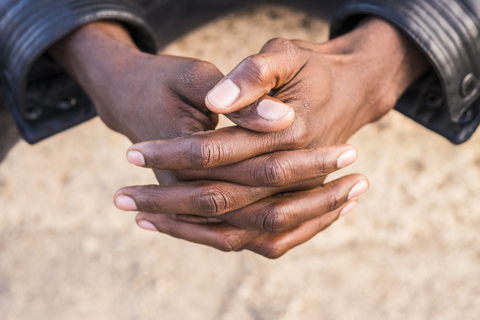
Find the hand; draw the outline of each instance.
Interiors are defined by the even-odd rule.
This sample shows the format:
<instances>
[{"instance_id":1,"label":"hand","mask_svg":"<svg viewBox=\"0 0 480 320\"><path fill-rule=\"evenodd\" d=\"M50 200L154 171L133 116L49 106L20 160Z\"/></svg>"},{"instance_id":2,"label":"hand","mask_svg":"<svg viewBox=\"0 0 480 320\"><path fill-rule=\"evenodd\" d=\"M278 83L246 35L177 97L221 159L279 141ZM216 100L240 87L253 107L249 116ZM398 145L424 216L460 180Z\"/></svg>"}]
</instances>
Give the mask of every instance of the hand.
<instances>
[{"instance_id":1,"label":"hand","mask_svg":"<svg viewBox=\"0 0 480 320\"><path fill-rule=\"evenodd\" d=\"M243 127L258 131L269 121L275 125L275 114L283 120L282 105L295 109L295 122L283 131L261 133L244 130L238 127L231 127L179 140L174 143L163 141L135 144L129 151L141 153L145 166L160 169L203 169L227 165L248 159L258 155L283 150L294 150L343 143L356 131L364 125L378 119L389 111L409 84L427 68L428 62L418 50L403 34L387 23L377 18L370 18L352 32L322 45L296 40L275 39L266 44L260 53L246 59L223 79L207 96L205 104L213 112L222 113ZM189 172L190 176L183 177L194 179L193 173Z\"/></svg>"},{"instance_id":2,"label":"hand","mask_svg":"<svg viewBox=\"0 0 480 320\"><path fill-rule=\"evenodd\" d=\"M210 64L190 59L166 56L152 56L139 52L120 26L99 22L86 27L56 45L51 51L80 82L93 100L102 119L109 127L124 134L134 142L149 139L168 139L213 129L217 119L204 105L204 96L223 75ZM360 180L366 185L364 177L351 175L324 188L317 188L315 194L299 194L292 201L300 201L316 196L322 199L323 207L319 210L311 210L302 218L287 217L280 222L271 210L265 218L267 222L274 217L274 222L251 226L247 220L252 220L252 214L243 208L255 201L267 198L263 203L279 205L278 198L270 197L280 191L302 190L316 186L324 175L355 160L350 147L343 146L329 152L325 150L292 156L286 153L260 157L253 161L233 165L232 172L224 167L205 171L191 170L178 173L171 171L155 171L160 182L178 181L175 175L198 179L213 178L223 180L257 184L258 188L249 188L231 183L207 181L178 183L149 189L171 190L166 194L176 194L186 197L188 188L201 192L207 204L186 212L192 214L213 213L209 208L213 202L215 214L243 209L243 220L235 219L236 215L225 215L224 220L229 220L244 228L249 227L264 230L259 233L245 232L256 236L243 237L241 243L245 245L257 238L266 229L277 232L290 229L325 212L336 209L335 219L344 208L347 200L356 203L356 195L349 191ZM289 163L295 165L296 170L291 170L286 178L279 181L275 175L273 181L258 174L258 170L286 169L282 166L269 166L273 163ZM287 108L282 121L263 124L268 130L280 130L293 120L293 112ZM225 193L232 195L232 199L238 200L235 206L220 207L216 199L223 198ZM152 193L144 192L139 194L150 204L156 203L151 212L158 208L159 204L152 200ZM128 198L124 196L115 198L120 208ZM350 149L350 157L343 157L343 162L336 159ZM221 132L210 132L200 135L223 135L228 129ZM187 152L189 160L196 156L193 149ZM140 159L130 153L129 159L134 162ZM239 230L224 222L223 228ZM235 128L247 136L251 131ZM252 156L258 155L247 148L243 148ZM178 199L170 197L174 204L179 204ZM245 172L242 168L251 168L250 172ZM265 184L278 186L265 188ZM255 123L262 125L262 118ZM142 202L136 199L141 208ZM194 140L197 136L188 136ZM263 241L256 240L257 245ZM180 160L185 158L183 153ZM256 166L251 163L262 164Z\"/></svg>"},{"instance_id":3,"label":"hand","mask_svg":"<svg viewBox=\"0 0 480 320\"><path fill-rule=\"evenodd\" d=\"M151 222L161 231L193 241L221 248L231 246L220 242L226 237L213 233L209 236L205 229L210 230L210 225L200 227L198 232L191 232L194 228L191 223L203 224L228 222L238 228L232 228L224 223L221 228L228 230L229 237L236 233L236 248L241 249L251 240L247 235L257 237L263 233L282 233L296 228L313 219L325 227L352 209L359 195L366 191L368 183L365 177L359 174L346 176L319 187L315 187L327 175L356 160L356 151L351 147L344 145L307 150L277 152L268 155L254 158L228 166L207 170L206 175L227 172L240 173L239 177L243 176L243 184L259 184L255 176L268 177L272 173L277 176L276 170L283 172L281 180L275 180L276 187L255 187L228 182L202 180L174 183L161 186L140 186L123 188L116 193L116 205L123 210L138 210L142 211L136 219ZM300 235L292 239L291 245L295 246ZM177 227L168 228L169 224ZM213 226L217 231L220 226ZM152 225L151 230L157 230ZM175 141L168 141L175 145Z\"/></svg>"},{"instance_id":4,"label":"hand","mask_svg":"<svg viewBox=\"0 0 480 320\"><path fill-rule=\"evenodd\" d=\"M272 135L273 145L292 145L297 148L308 148L343 143L355 132L367 123L377 120L391 110L403 92L428 66L428 62L420 51L396 28L377 18L368 18L352 32L330 42L319 44L298 40L275 39L268 42L258 54L248 57L233 70L207 95L206 106L215 113L224 113L235 122L247 128L258 131L257 124L251 119L256 119L264 113L271 115L271 120L275 121L275 112L267 112L273 101L287 104L295 110L296 118L293 124L285 130Z\"/></svg>"},{"instance_id":5,"label":"hand","mask_svg":"<svg viewBox=\"0 0 480 320\"><path fill-rule=\"evenodd\" d=\"M207 109L203 101L205 94L223 75L216 67L211 64L193 59L169 56L159 56L142 53L135 45L127 32L121 25L111 22L95 22L79 29L54 45L49 51L80 83L95 105L100 118L112 129L125 135L134 142L156 139L169 139L215 128L218 122L218 116ZM176 180L171 173L156 171L157 178L163 182Z\"/></svg>"},{"instance_id":6,"label":"hand","mask_svg":"<svg viewBox=\"0 0 480 320\"><path fill-rule=\"evenodd\" d=\"M140 52L125 29L121 25L111 22L96 22L83 27L56 43L49 51L72 75L82 86L94 103L101 119L112 129L125 135L133 142L182 137L215 129L218 122L218 116L207 109L204 103L205 94L224 76L213 64L195 59L162 55L151 55ZM281 122L262 124L272 131L283 130L294 120L294 111L289 107ZM177 181L171 171L155 171L159 182ZM140 160L130 154L129 160L134 162Z\"/></svg>"},{"instance_id":7,"label":"hand","mask_svg":"<svg viewBox=\"0 0 480 320\"><path fill-rule=\"evenodd\" d=\"M279 150L310 148L343 142L364 124L376 120L390 110L406 87L427 68L427 63L419 51L397 30L381 20L371 18L351 33L325 44L313 44L302 41L273 40L264 47L261 53L246 59L212 90L206 100L206 105L213 111L226 114L229 118L243 126L258 131L264 131L256 120L261 116L275 124L275 118L284 114L271 109L283 102L288 103L296 111L296 119L293 125L283 131L267 134L243 131L239 128L228 128L199 137L177 140L174 145L165 141L152 142L134 145L129 151L141 153L146 166L161 169L212 168L248 159L259 153L267 153ZM266 234L258 238L261 244L253 247L238 239L246 237L243 230L227 229L223 226L205 225L201 228L178 220L177 216L139 214L137 218L140 222L149 221L155 224L147 227L192 241L211 245L225 250L243 248L276 257L300 242L300 237L310 238L338 217L338 211L314 219L289 232L276 235ZM242 175L228 178L233 181L253 185L259 181L242 181ZM274 170L272 181L283 181L282 170ZM236 246L228 245L230 237L235 239ZM289 239L290 246L284 246L281 239ZM221 218L225 220L238 215L228 214ZM306 225L311 226L310 232L302 233ZM180 157L190 151L194 151L190 157ZM250 222L257 214L249 215ZM238 149L238 145L251 147ZM267 231L275 231L275 227Z\"/></svg>"}]
</instances>

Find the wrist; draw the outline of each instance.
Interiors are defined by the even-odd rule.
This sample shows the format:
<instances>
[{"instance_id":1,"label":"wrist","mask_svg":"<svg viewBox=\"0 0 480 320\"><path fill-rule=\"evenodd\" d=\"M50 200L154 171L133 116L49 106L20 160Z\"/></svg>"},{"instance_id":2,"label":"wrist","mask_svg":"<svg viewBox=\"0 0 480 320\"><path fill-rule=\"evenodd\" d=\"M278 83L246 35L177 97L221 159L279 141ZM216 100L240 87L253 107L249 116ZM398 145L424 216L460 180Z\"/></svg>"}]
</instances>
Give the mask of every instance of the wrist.
<instances>
[{"instance_id":1,"label":"wrist","mask_svg":"<svg viewBox=\"0 0 480 320\"><path fill-rule=\"evenodd\" d=\"M123 79L124 69L130 65L133 58L141 54L143 55L135 45L128 32L122 25L114 22L94 22L78 29L74 32L60 40L49 49L49 53L77 80L93 102L99 115L106 124L114 130L119 131L120 124L116 123L114 110L108 110L116 106L114 102L115 89Z\"/></svg>"},{"instance_id":2,"label":"wrist","mask_svg":"<svg viewBox=\"0 0 480 320\"><path fill-rule=\"evenodd\" d=\"M71 34L65 37L53 45L48 51L80 84L91 98L95 100L95 94L101 86L109 84L115 76L128 62L135 55L141 53L135 45L128 32L122 25L114 22L95 22L80 28Z\"/></svg>"},{"instance_id":3,"label":"wrist","mask_svg":"<svg viewBox=\"0 0 480 320\"><path fill-rule=\"evenodd\" d=\"M324 49L330 54L343 57L343 64L346 68L346 72L350 72L349 78L355 79L358 99L360 111L364 113L368 122L375 121L392 109L402 94L413 82L418 77L428 68L429 63L424 55L409 38L404 35L400 30L388 23L376 17L368 17L355 30L343 36L328 42Z\"/></svg>"}]
</instances>

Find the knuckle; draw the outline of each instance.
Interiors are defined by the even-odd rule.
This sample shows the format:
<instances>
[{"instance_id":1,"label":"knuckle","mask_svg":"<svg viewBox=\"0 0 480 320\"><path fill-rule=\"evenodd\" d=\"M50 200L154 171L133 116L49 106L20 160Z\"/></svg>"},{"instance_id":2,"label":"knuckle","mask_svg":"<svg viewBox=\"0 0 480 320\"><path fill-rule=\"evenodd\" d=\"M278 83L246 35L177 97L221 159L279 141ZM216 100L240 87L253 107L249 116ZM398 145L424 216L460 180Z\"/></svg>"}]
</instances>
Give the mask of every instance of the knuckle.
<instances>
[{"instance_id":1,"label":"knuckle","mask_svg":"<svg viewBox=\"0 0 480 320\"><path fill-rule=\"evenodd\" d=\"M214 65L208 62L199 60L193 60L183 66L180 70L178 74L182 82L186 85L196 85L201 79L205 78L205 75L211 74L216 68Z\"/></svg>"},{"instance_id":2,"label":"knuckle","mask_svg":"<svg viewBox=\"0 0 480 320\"><path fill-rule=\"evenodd\" d=\"M276 203L278 204L273 205L267 210L263 214L259 215L262 217L261 222L261 227L260 225L261 230L270 233L279 233L284 231L288 229L291 223L290 218L289 210L289 206L285 204L281 203Z\"/></svg>"},{"instance_id":3,"label":"knuckle","mask_svg":"<svg viewBox=\"0 0 480 320\"><path fill-rule=\"evenodd\" d=\"M192 149L190 153L191 159L194 166L205 169L215 167L219 163L222 158L222 149L220 145L216 141L212 140L207 140L200 138L196 138L192 144Z\"/></svg>"},{"instance_id":4,"label":"knuckle","mask_svg":"<svg viewBox=\"0 0 480 320\"><path fill-rule=\"evenodd\" d=\"M290 175L288 164L277 159L263 165L257 174L257 179L267 186L275 187L284 185L288 182Z\"/></svg>"},{"instance_id":5,"label":"knuckle","mask_svg":"<svg viewBox=\"0 0 480 320\"><path fill-rule=\"evenodd\" d=\"M284 49L292 46L296 47L296 45L291 41L281 37L277 37L277 38L270 39L263 47L262 50L267 50Z\"/></svg>"},{"instance_id":6,"label":"knuckle","mask_svg":"<svg viewBox=\"0 0 480 320\"><path fill-rule=\"evenodd\" d=\"M200 196L196 197L197 201L197 206L200 210L203 215L208 216L216 216L224 213L227 207L227 198L222 191L217 188L209 186L210 187L205 187L201 189Z\"/></svg>"},{"instance_id":7,"label":"knuckle","mask_svg":"<svg viewBox=\"0 0 480 320\"><path fill-rule=\"evenodd\" d=\"M335 210L340 204L340 200L337 194L337 192L334 192L334 190L329 189L326 195L326 208L327 212L329 212Z\"/></svg>"},{"instance_id":8,"label":"knuckle","mask_svg":"<svg viewBox=\"0 0 480 320\"><path fill-rule=\"evenodd\" d=\"M295 41L288 40L284 38L274 38L268 41L264 46L261 51L262 52L266 51L282 53L289 57L292 62L296 60L301 59L303 54L304 54L304 50L295 43Z\"/></svg>"},{"instance_id":9,"label":"knuckle","mask_svg":"<svg viewBox=\"0 0 480 320\"><path fill-rule=\"evenodd\" d=\"M267 232L272 233L271 231L276 223L277 219L277 215L275 210L269 210L260 216L263 218L260 220L261 224L261 226L259 226L261 230Z\"/></svg>"},{"instance_id":10,"label":"knuckle","mask_svg":"<svg viewBox=\"0 0 480 320\"><path fill-rule=\"evenodd\" d=\"M163 213L164 209L161 203L162 203L158 197L156 190L156 186L152 185L146 185L148 186L143 186L141 196L137 197L138 205L140 210L152 213Z\"/></svg>"},{"instance_id":11,"label":"knuckle","mask_svg":"<svg viewBox=\"0 0 480 320\"><path fill-rule=\"evenodd\" d=\"M332 166L328 159L327 158L322 156L322 157L315 162L315 170L318 176L323 176L328 174L331 172Z\"/></svg>"},{"instance_id":12,"label":"knuckle","mask_svg":"<svg viewBox=\"0 0 480 320\"><path fill-rule=\"evenodd\" d=\"M260 254L269 259L275 260L273 259L278 259L285 254L288 250L282 246L277 245L273 244L270 244L266 246Z\"/></svg>"},{"instance_id":13,"label":"knuckle","mask_svg":"<svg viewBox=\"0 0 480 320\"><path fill-rule=\"evenodd\" d=\"M162 213L162 206L156 201L155 197L148 197L144 199L143 200L143 204L147 209L148 207L148 212L153 213Z\"/></svg>"},{"instance_id":14,"label":"knuckle","mask_svg":"<svg viewBox=\"0 0 480 320\"><path fill-rule=\"evenodd\" d=\"M243 243L241 238L237 233L232 231L233 232L227 232L220 236L219 237L217 241L218 248L222 251L227 252L238 251L242 249Z\"/></svg>"},{"instance_id":15,"label":"knuckle","mask_svg":"<svg viewBox=\"0 0 480 320\"><path fill-rule=\"evenodd\" d=\"M183 96L187 100L197 101L201 101L205 98L205 94L221 79L223 78L223 74L212 64L206 61L192 60L191 61L183 65L178 72L175 73L176 81L174 81L174 89Z\"/></svg>"},{"instance_id":16,"label":"knuckle","mask_svg":"<svg viewBox=\"0 0 480 320\"><path fill-rule=\"evenodd\" d=\"M267 79L268 67L269 63L267 59L261 55L253 55L246 58L243 62L245 72L253 79L260 83L264 83Z\"/></svg>"}]
</instances>

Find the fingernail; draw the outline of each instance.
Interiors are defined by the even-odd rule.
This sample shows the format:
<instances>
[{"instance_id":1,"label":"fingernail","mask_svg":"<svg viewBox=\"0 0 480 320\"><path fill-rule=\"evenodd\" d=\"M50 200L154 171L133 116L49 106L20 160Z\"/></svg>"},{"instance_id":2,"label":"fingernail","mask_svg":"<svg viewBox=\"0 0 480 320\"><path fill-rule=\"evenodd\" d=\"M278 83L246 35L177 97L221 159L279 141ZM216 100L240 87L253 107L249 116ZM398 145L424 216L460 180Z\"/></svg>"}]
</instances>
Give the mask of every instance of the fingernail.
<instances>
[{"instance_id":1,"label":"fingernail","mask_svg":"<svg viewBox=\"0 0 480 320\"><path fill-rule=\"evenodd\" d=\"M368 190L369 186L367 182L365 180L361 180L363 181L358 182L350 191L348 195L348 200L359 196Z\"/></svg>"},{"instance_id":2,"label":"fingernail","mask_svg":"<svg viewBox=\"0 0 480 320\"><path fill-rule=\"evenodd\" d=\"M137 223L138 226L143 229L151 231L158 231L156 227L151 223L147 221L143 220L139 220Z\"/></svg>"},{"instance_id":3,"label":"fingernail","mask_svg":"<svg viewBox=\"0 0 480 320\"><path fill-rule=\"evenodd\" d=\"M122 210L137 210L137 207L133 199L127 196L123 195L120 195L116 198L115 203L116 207Z\"/></svg>"},{"instance_id":4,"label":"fingernail","mask_svg":"<svg viewBox=\"0 0 480 320\"><path fill-rule=\"evenodd\" d=\"M269 99L263 99L259 104L257 108L257 113L263 118L269 121L276 121L280 119L289 109L289 106L286 105Z\"/></svg>"},{"instance_id":5,"label":"fingernail","mask_svg":"<svg viewBox=\"0 0 480 320\"><path fill-rule=\"evenodd\" d=\"M344 216L350 212L356 207L357 203L357 201L353 201L349 203L343 208L343 209L340 214L340 217Z\"/></svg>"},{"instance_id":6,"label":"fingernail","mask_svg":"<svg viewBox=\"0 0 480 320\"><path fill-rule=\"evenodd\" d=\"M355 149L349 149L340 155L340 156L337 160L337 168L340 169L345 167L353 163L357 158L357 153Z\"/></svg>"},{"instance_id":7,"label":"fingernail","mask_svg":"<svg viewBox=\"0 0 480 320\"><path fill-rule=\"evenodd\" d=\"M127 159L129 163L139 166L145 166L145 159L143 155L143 154L138 151L131 151L127 152Z\"/></svg>"},{"instance_id":8,"label":"fingernail","mask_svg":"<svg viewBox=\"0 0 480 320\"><path fill-rule=\"evenodd\" d=\"M215 106L219 108L224 109L230 106L237 98L241 90L234 84L232 80L227 79L217 86L208 94L207 99Z\"/></svg>"}]
</instances>

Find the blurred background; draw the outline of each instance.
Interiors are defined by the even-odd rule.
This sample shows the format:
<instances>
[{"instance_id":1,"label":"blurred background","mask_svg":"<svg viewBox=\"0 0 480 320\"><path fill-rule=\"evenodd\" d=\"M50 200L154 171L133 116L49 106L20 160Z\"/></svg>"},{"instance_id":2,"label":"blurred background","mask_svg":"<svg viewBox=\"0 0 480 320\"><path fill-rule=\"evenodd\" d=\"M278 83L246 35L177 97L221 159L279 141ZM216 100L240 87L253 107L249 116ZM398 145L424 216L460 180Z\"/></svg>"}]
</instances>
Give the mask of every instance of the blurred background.
<instances>
[{"instance_id":1,"label":"blurred background","mask_svg":"<svg viewBox=\"0 0 480 320\"><path fill-rule=\"evenodd\" d=\"M96 119L33 146L20 142L0 166L0 319L369 319L479 319L480 309L480 133L463 145L455 146L393 111L382 120L361 130L349 141L359 150L359 158L355 164L339 173L360 172L369 177L372 187L361 199L358 208L309 242L295 249L280 259L271 261L248 252L226 253L139 229L134 222L134 213L121 212L114 207L112 197L117 189L126 185L156 183L152 172L127 164L125 153L130 144L127 139L111 131ZM215 63L223 72L227 72L248 55L256 52L272 37L299 38L317 42L327 40L328 26L321 21L286 8L269 6L236 13L215 21L168 46L162 53L195 57Z\"/></svg>"}]
</instances>

